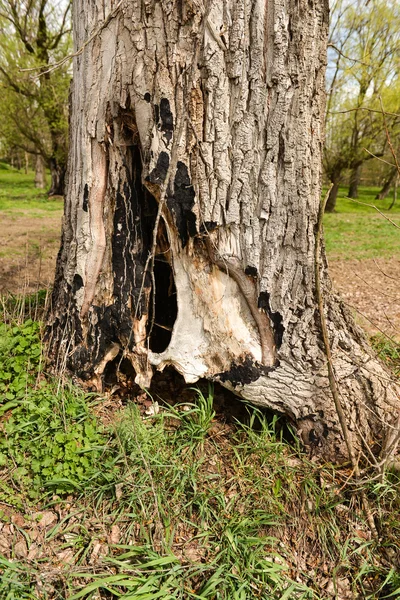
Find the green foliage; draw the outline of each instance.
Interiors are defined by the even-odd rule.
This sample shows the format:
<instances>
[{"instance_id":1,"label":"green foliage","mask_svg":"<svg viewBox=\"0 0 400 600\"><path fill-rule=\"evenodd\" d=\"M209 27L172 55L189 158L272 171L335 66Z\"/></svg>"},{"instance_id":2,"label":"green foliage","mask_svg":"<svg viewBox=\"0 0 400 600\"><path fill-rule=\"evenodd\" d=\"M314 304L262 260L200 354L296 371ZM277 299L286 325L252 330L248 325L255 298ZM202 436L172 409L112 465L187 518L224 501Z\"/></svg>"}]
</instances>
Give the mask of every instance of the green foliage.
<instances>
[{"instance_id":1,"label":"green foliage","mask_svg":"<svg viewBox=\"0 0 400 600\"><path fill-rule=\"evenodd\" d=\"M1 575L0 584L0 598L7 600L37 600L38 597L35 591L34 578L35 580L34 572L26 566L14 561L10 561L0 555L0 571Z\"/></svg>"},{"instance_id":2,"label":"green foliage","mask_svg":"<svg viewBox=\"0 0 400 600\"><path fill-rule=\"evenodd\" d=\"M105 439L89 409L89 405L83 393L69 386L58 389L57 384L43 377L40 372L41 358L40 326L29 319L21 324L0 324L0 392L1 396L0 413L2 417L2 436L0 442L0 466L11 472L11 484L27 494L30 499L35 499L45 489L50 488L58 494L79 488L97 472L96 466L104 450Z\"/></svg>"},{"instance_id":3,"label":"green foliage","mask_svg":"<svg viewBox=\"0 0 400 600\"><path fill-rule=\"evenodd\" d=\"M373 158L371 154L382 156L392 165L393 161L387 142L384 119L381 112L382 106L386 113L386 123L393 145L397 149L399 132L398 123L400 82L397 57L400 38L400 13L398 3L384 0L372 0L366 3L361 0L355 0L350 3L345 0L334 0L331 10L330 42L328 52L327 87L328 94L326 124L326 138L324 156L324 169L331 181L339 182L346 169L356 169Z\"/></svg>"},{"instance_id":4,"label":"green foliage","mask_svg":"<svg viewBox=\"0 0 400 600\"><path fill-rule=\"evenodd\" d=\"M68 92L70 79L69 64L63 64L54 70L50 69L39 80L33 76L66 56L71 48L70 22L69 18L70 2L56 3L49 0L33 0L28 3L16 3L9 0L0 0L0 42L2 51L0 57L0 120L1 140L5 148L12 151L17 148L35 154L39 153L47 163L51 160L65 166L67 153L68 105Z\"/></svg>"},{"instance_id":5,"label":"green foliage","mask_svg":"<svg viewBox=\"0 0 400 600\"><path fill-rule=\"evenodd\" d=\"M170 408L170 415L176 418L180 421L179 434L179 438L187 444L191 444L195 449L198 444L203 443L208 433L215 415L213 404L214 398L212 385L210 384L208 389L208 393L206 397L200 390L197 390L197 400L196 404L185 405L184 410L180 410L179 405L176 409Z\"/></svg>"}]
</instances>

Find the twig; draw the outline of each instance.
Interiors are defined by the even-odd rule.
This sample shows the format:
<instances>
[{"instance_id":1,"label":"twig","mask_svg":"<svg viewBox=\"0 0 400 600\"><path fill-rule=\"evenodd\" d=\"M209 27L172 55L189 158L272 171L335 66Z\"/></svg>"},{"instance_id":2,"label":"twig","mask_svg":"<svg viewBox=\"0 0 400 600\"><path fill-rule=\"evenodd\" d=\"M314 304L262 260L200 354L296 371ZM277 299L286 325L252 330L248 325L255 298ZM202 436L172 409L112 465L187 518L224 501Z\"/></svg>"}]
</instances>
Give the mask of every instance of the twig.
<instances>
[{"instance_id":1,"label":"twig","mask_svg":"<svg viewBox=\"0 0 400 600\"><path fill-rule=\"evenodd\" d=\"M59 61L55 63L49 68L45 65L24 69L20 69L21 72L25 72L40 71L37 77L47 74L55 70L73 58L80 56L88 45L94 40L109 23L114 17L118 11L122 4L123 0L120 0L116 6L109 14L103 22L82 45L76 52L70 54L65 56Z\"/></svg>"},{"instance_id":2,"label":"twig","mask_svg":"<svg viewBox=\"0 0 400 600\"><path fill-rule=\"evenodd\" d=\"M383 217L387 220L394 226L398 229L400 229L400 226L397 224L380 210L380 209L373 204L363 202L349 197L344 197L347 199L361 205L369 207L374 209Z\"/></svg>"},{"instance_id":3,"label":"twig","mask_svg":"<svg viewBox=\"0 0 400 600\"><path fill-rule=\"evenodd\" d=\"M381 109L386 136L391 153L395 162L396 167L399 175L400 175L400 165L395 151L393 147L386 120L386 114L388 114L384 111L382 98L381 96L379 97Z\"/></svg>"},{"instance_id":4,"label":"twig","mask_svg":"<svg viewBox=\"0 0 400 600\"><path fill-rule=\"evenodd\" d=\"M382 270L382 269L377 263L375 258L372 259L375 265L382 274L389 279L396 281L398 281L397 277L394 277L388 274Z\"/></svg>"},{"instance_id":5,"label":"twig","mask_svg":"<svg viewBox=\"0 0 400 600\"><path fill-rule=\"evenodd\" d=\"M361 107L356 107L354 108L337 111L332 111L332 114L344 114L352 112L355 112L359 110L363 110L374 113L378 113L381 114L381 110L376 109L372 109L368 107L360 106ZM396 113L386 112L384 113L389 116L400 117L400 114Z\"/></svg>"},{"instance_id":6,"label":"twig","mask_svg":"<svg viewBox=\"0 0 400 600\"><path fill-rule=\"evenodd\" d=\"M346 60L349 60L355 63L361 64L361 65L369 67L372 65L370 63L366 63L358 59L353 58L348 56L342 52L342 50L338 48L335 44L329 42L327 46L333 49L341 56Z\"/></svg>"},{"instance_id":7,"label":"twig","mask_svg":"<svg viewBox=\"0 0 400 600\"><path fill-rule=\"evenodd\" d=\"M384 330L379 327L379 325L364 313L358 309L358 308L342 299L342 302L348 307L356 312L368 321L386 338L394 344L398 344L398 343L394 338L387 334Z\"/></svg>"},{"instance_id":8,"label":"twig","mask_svg":"<svg viewBox=\"0 0 400 600\"><path fill-rule=\"evenodd\" d=\"M352 272L354 276L364 283L370 290L374 290L380 294L395 301L400 301L400 296L395 296L386 293L369 283L369 282L353 270Z\"/></svg>"},{"instance_id":9,"label":"twig","mask_svg":"<svg viewBox=\"0 0 400 600\"><path fill-rule=\"evenodd\" d=\"M367 148L363 147L362 149L367 152L370 156L392 167L395 167L396 165L392 163L391 163L377 155L368 150Z\"/></svg>"},{"instance_id":10,"label":"twig","mask_svg":"<svg viewBox=\"0 0 400 600\"><path fill-rule=\"evenodd\" d=\"M333 366L331 349L329 339L327 324L324 311L324 302L321 288L320 267L320 259L321 239L323 223L323 219L326 203L333 185L332 183L325 196L321 201L318 218L315 248L315 280L316 294L320 318L323 342L327 359L329 384L340 425L350 460L356 479L359 480L360 476L360 470L355 455L342 405L340 400L338 387ZM360 493L366 517L372 534L377 538L378 534L365 491L361 489Z\"/></svg>"}]
</instances>

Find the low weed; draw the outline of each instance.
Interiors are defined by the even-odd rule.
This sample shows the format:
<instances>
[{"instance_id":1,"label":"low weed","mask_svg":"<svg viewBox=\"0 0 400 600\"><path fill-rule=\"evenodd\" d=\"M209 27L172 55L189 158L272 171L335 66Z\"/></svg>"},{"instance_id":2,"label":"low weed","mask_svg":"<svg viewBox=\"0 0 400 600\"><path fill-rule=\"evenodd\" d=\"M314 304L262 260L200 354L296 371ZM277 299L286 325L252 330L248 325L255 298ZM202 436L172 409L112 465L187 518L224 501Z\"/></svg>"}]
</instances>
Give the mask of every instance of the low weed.
<instances>
[{"instance_id":1,"label":"low weed","mask_svg":"<svg viewBox=\"0 0 400 600\"><path fill-rule=\"evenodd\" d=\"M394 375L398 377L400 376L400 343L381 334L377 334L371 338L371 342L372 346Z\"/></svg>"},{"instance_id":2,"label":"low weed","mask_svg":"<svg viewBox=\"0 0 400 600\"><path fill-rule=\"evenodd\" d=\"M59 390L57 383L41 375L41 357L40 324L29 319L20 324L14 323L4 323L0 325L0 392L1 396L0 411L1 424L0 453L0 468L9 474L8 482L4 478L1 484L3 499L12 502L24 495L31 501L36 499L47 489L59 494L78 489L98 471L97 465L104 451L106 439L90 409L88 398L78 389L68 385Z\"/></svg>"},{"instance_id":3,"label":"low weed","mask_svg":"<svg viewBox=\"0 0 400 600\"><path fill-rule=\"evenodd\" d=\"M38 596L35 587L35 576L32 570L27 566L15 561L8 560L0 555L0 571L1 575L0 584L0 598L7 600L37 600Z\"/></svg>"}]
</instances>

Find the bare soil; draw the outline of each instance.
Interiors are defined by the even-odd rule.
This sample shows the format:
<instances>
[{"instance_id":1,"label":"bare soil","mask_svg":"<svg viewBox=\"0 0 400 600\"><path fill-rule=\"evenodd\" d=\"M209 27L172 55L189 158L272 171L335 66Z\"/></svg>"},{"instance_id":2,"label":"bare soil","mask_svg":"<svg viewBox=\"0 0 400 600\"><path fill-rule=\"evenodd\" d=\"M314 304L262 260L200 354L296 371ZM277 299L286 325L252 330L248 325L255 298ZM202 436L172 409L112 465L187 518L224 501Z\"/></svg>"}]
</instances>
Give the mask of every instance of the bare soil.
<instances>
[{"instance_id":1,"label":"bare soil","mask_svg":"<svg viewBox=\"0 0 400 600\"><path fill-rule=\"evenodd\" d=\"M10 215L2 213L0 221L0 294L11 293L15 294L24 293L32 293L51 285L54 278L55 264L60 242L61 219L59 215L34 216L22 213Z\"/></svg>"},{"instance_id":2,"label":"bare soil","mask_svg":"<svg viewBox=\"0 0 400 600\"><path fill-rule=\"evenodd\" d=\"M351 260L339 260L330 262L330 272L335 288L339 291L347 305L353 310L357 321L370 336L379 333L383 333L397 340L400 340L400 261L396 258L379 258L377 259Z\"/></svg>"}]
</instances>

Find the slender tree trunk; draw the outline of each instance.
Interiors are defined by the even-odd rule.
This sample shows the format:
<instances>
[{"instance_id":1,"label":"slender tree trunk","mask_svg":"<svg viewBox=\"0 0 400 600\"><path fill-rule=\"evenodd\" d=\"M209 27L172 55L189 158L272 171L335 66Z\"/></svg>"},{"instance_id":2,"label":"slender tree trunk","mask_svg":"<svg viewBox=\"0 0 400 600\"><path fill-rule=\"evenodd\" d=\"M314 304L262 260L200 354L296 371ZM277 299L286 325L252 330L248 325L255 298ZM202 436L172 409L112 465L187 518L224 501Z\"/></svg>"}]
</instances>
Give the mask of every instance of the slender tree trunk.
<instances>
[{"instance_id":1,"label":"slender tree trunk","mask_svg":"<svg viewBox=\"0 0 400 600\"><path fill-rule=\"evenodd\" d=\"M350 175L349 186L348 197L356 199L358 198L358 187L360 183L362 163L352 168Z\"/></svg>"},{"instance_id":2,"label":"slender tree trunk","mask_svg":"<svg viewBox=\"0 0 400 600\"><path fill-rule=\"evenodd\" d=\"M104 371L117 370L130 362L139 385L149 386L154 370L172 366L191 384L202 377L218 381L243 398L289 416L305 443L317 446L324 455L335 459L347 456L329 386L315 288L316 234L321 190L322 118L325 100L324 81L328 19L328 2L242 0L174 2L167 0L117 3L77 0L74 4L75 47L79 49L103 21L105 25L74 61L69 170L62 239L48 329L49 353L54 365L65 365L88 385L101 388ZM381 444L385 426L396 418L399 402L386 372L376 360L345 307L332 292L323 253L321 274L331 346L344 409L354 444Z\"/></svg>"},{"instance_id":3,"label":"slender tree trunk","mask_svg":"<svg viewBox=\"0 0 400 600\"><path fill-rule=\"evenodd\" d=\"M24 155L25 160L24 173L27 174L28 174L29 166L29 156L28 152L25 152Z\"/></svg>"},{"instance_id":4,"label":"slender tree trunk","mask_svg":"<svg viewBox=\"0 0 400 600\"><path fill-rule=\"evenodd\" d=\"M37 154L36 158L35 169L35 187L40 189L44 189L46 187L45 164L42 156Z\"/></svg>"},{"instance_id":5,"label":"slender tree trunk","mask_svg":"<svg viewBox=\"0 0 400 600\"><path fill-rule=\"evenodd\" d=\"M339 188L342 178L342 168L340 167L332 170L330 177L330 180L333 185L329 193L328 199L325 208L325 212L331 213L335 211L337 199Z\"/></svg>"},{"instance_id":6,"label":"slender tree trunk","mask_svg":"<svg viewBox=\"0 0 400 600\"><path fill-rule=\"evenodd\" d=\"M64 165L60 165L55 158L51 158L49 162L51 178L51 186L48 192L48 196L53 196L57 195L62 196L64 195L65 187L65 179L66 169Z\"/></svg>"},{"instance_id":7,"label":"slender tree trunk","mask_svg":"<svg viewBox=\"0 0 400 600\"><path fill-rule=\"evenodd\" d=\"M337 199L340 183L339 181L335 182L334 182L329 194L325 209L326 212L331 213L335 211Z\"/></svg>"},{"instance_id":8,"label":"slender tree trunk","mask_svg":"<svg viewBox=\"0 0 400 600\"><path fill-rule=\"evenodd\" d=\"M398 175L398 172L397 167L393 167L390 172L382 187L382 188L375 198L381 200L386 198L393 184L396 180Z\"/></svg>"},{"instance_id":9,"label":"slender tree trunk","mask_svg":"<svg viewBox=\"0 0 400 600\"><path fill-rule=\"evenodd\" d=\"M395 177L393 189L393 199L389 207L388 206L388 210L391 210L395 205L397 201L397 195L399 179L399 177L398 173L396 177Z\"/></svg>"}]
</instances>

